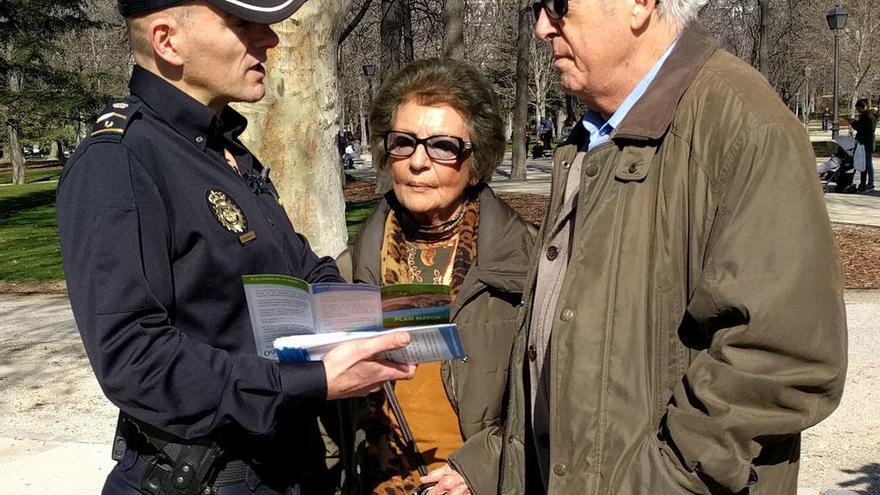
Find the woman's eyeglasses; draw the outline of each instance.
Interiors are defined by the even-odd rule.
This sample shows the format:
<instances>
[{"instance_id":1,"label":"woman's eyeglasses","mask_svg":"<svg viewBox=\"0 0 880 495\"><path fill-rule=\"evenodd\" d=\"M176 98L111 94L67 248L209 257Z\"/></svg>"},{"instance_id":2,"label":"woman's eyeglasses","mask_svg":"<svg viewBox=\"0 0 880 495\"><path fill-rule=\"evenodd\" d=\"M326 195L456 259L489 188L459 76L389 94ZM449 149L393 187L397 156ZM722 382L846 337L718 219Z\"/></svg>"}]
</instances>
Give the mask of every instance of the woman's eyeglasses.
<instances>
[{"instance_id":1,"label":"woman's eyeglasses","mask_svg":"<svg viewBox=\"0 0 880 495\"><path fill-rule=\"evenodd\" d=\"M447 162L461 160L465 154L473 150L473 144L455 136L430 136L422 139L413 134L399 131L390 131L385 136L384 143L386 152L390 155L397 158L405 158L414 154L416 149L419 144L423 145L428 156L434 160Z\"/></svg>"},{"instance_id":2,"label":"woman's eyeglasses","mask_svg":"<svg viewBox=\"0 0 880 495\"><path fill-rule=\"evenodd\" d=\"M536 21L539 19L542 10L546 11L549 18L557 21L563 18L567 14L568 8L568 0L544 0L532 4L532 8Z\"/></svg>"}]
</instances>

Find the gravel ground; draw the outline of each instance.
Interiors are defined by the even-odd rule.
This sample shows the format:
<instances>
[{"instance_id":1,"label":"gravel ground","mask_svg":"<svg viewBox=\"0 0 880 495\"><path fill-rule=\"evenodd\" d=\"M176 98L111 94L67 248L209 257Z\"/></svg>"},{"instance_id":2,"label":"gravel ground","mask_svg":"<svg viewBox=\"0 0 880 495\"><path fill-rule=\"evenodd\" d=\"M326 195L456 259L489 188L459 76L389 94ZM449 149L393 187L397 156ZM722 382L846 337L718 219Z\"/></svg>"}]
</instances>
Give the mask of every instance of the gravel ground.
<instances>
[{"instance_id":1,"label":"gravel ground","mask_svg":"<svg viewBox=\"0 0 880 495\"><path fill-rule=\"evenodd\" d=\"M840 406L829 418L804 433L802 440L802 466L799 485L815 489L846 488L864 495L880 495L880 390L877 380L880 375L880 339L878 335L880 316L880 291L847 291L846 296L849 336L849 360L846 384Z\"/></svg>"}]
</instances>

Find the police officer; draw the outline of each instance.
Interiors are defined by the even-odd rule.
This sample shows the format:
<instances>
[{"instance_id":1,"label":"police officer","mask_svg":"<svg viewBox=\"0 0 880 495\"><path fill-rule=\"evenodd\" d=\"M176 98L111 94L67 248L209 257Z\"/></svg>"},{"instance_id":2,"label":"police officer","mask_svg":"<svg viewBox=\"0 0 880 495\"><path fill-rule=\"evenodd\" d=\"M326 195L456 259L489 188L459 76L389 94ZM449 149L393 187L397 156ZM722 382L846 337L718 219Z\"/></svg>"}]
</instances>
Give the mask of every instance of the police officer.
<instances>
[{"instance_id":1,"label":"police officer","mask_svg":"<svg viewBox=\"0 0 880 495\"><path fill-rule=\"evenodd\" d=\"M268 24L283 20L299 8L305 0L119 0L119 10L125 18L136 64L130 82L131 96L108 106L99 116L92 132L68 162L58 188L57 207L64 265L72 308L92 367L107 397L122 410L113 451L118 462L107 478L103 493L223 493L313 493L321 490L324 447L317 427L316 412L327 400L365 395L386 381L411 378L415 367L376 359L379 353L407 345L409 335L388 336L339 345L321 363L281 364L258 356L243 293L242 274L283 273L313 282L342 281L332 259L315 256L305 238L295 233L260 162L238 141L247 121L226 104L235 101L257 101L263 97L266 54L279 40Z\"/></svg>"}]
</instances>

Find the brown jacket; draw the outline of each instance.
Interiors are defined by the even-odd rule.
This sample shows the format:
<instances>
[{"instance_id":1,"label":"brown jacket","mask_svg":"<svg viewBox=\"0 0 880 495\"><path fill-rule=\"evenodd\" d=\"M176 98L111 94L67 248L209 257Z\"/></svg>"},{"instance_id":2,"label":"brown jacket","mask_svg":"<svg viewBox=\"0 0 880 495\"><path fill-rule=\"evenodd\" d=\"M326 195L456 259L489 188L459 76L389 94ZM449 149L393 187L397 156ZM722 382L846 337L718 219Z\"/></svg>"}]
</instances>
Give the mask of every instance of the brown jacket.
<instances>
[{"instance_id":1,"label":"brown jacket","mask_svg":"<svg viewBox=\"0 0 880 495\"><path fill-rule=\"evenodd\" d=\"M530 252L534 242L535 230L504 202L497 198L488 186L482 185L480 193L480 221L477 239L477 259L466 275L450 314L451 320L458 325L463 346L468 356L467 360L446 361L442 364L441 373L448 398L457 414L464 443L448 460L465 478L475 495L491 494L496 492L501 441L502 409L510 353L516 329L515 321L520 304ZM384 200L365 223L352 249L353 281L380 284L380 254L389 207ZM365 401L349 401L349 419L356 430L365 411ZM360 434L355 430L350 437L353 445L345 445L342 450L355 457L348 461L357 473ZM353 473L349 473L350 481L345 493L357 493L363 490L354 487Z\"/></svg>"},{"instance_id":2,"label":"brown jacket","mask_svg":"<svg viewBox=\"0 0 880 495\"><path fill-rule=\"evenodd\" d=\"M583 164L570 261L556 308L550 347L550 493L588 495L718 493L795 494L800 432L826 417L839 403L845 376L846 334L840 262L815 174L815 159L805 131L763 78L749 66L719 48L703 31L688 27L651 86L613 134L612 141L588 152ZM509 413L506 421L500 493L525 493L528 392L522 379L536 263L533 259L510 370ZM566 183L568 167L586 136L580 125L568 143L555 152L552 197L543 226L553 225L561 205L560 186ZM548 247L537 245L537 257Z\"/></svg>"}]
</instances>

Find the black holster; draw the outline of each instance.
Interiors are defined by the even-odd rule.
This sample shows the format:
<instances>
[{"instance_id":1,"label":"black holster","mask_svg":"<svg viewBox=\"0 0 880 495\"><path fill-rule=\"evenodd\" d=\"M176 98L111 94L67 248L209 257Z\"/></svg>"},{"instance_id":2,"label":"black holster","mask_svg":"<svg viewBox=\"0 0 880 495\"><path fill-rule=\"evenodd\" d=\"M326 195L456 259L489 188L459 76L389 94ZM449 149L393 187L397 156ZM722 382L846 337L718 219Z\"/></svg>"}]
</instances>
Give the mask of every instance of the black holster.
<instances>
[{"instance_id":1,"label":"black holster","mask_svg":"<svg viewBox=\"0 0 880 495\"><path fill-rule=\"evenodd\" d=\"M144 461L145 467L140 483L140 491L147 495L208 495L212 493L219 472L224 465L224 451L215 441L208 439L185 440L175 437L120 412L113 450L113 459L120 460L127 449L134 449Z\"/></svg>"}]
</instances>

